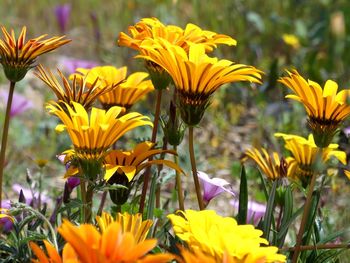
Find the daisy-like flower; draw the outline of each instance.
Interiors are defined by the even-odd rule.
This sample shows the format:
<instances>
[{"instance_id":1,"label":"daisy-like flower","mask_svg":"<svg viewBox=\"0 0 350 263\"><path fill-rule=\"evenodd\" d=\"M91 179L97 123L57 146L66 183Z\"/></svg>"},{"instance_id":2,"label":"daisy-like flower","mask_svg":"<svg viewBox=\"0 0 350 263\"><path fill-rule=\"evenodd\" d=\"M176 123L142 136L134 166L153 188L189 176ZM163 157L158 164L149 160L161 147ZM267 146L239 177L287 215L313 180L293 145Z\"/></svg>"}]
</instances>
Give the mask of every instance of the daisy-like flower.
<instances>
[{"instance_id":1,"label":"daisy-like flower","mask_svg":"<svg viewBox=\"0 0 350 263\"><path fill-rule=\"evenodd\" d=\"M319 148L315 143L314 138L312 134L309 135L308 139L295 135L286 134L280 133L276 133L275 136L284 138L285 144L285 148L291 152L293 156L286 158L289 167L288 172L288 177L293 178L298 178L305 182L305 177L309 177L313 174L316 163L320 161L323 163L327 162L332 156L339 160L342 164L346 164L346 152L338 150L338 144L330 144L325 148Z\"/></svg>"},{"instance_id":2,"label":"daisy-like flower","mask_svg":"<svg viewBox=\"0 0 350 263\"><path fill-rule=\"evenodd\" d=\"M205 204L206 207L212 199L224 192L226 192L234 196L235 194L231 188L231 184L224 179L220 178L209 178L208 174L204 173L205 172L198 171L198 176L201 182L202 182L203 190L203 200Z\"/></svg>"},{"instance_id":3,"label":"daisy-like flower","mask_svg":"<svg viewBox=\"0 0 350 263\"><path fill-rule=\"evenodd\" d=\"M154 88L151 80L145 80L150 75L145 72L137 72L132 74L127 77L127 67L123 67L118 69L114 67L110 66L105 66L103 67L96 67L89 70L87 69L80 68L75 71L79 72L77 73L88 77L88 82L92 81L95 76L99 78L103 86L108 86L115 85L115 83L119 83L114 89L99 96L99 100L105 109L107 109L113 106L119 106L124 108L129 109L138 101L142 98L148 93L154 90Z\"/></svg>"},{"instance_id":4,"label":"daisy-like flower","mask_svg":"<svg viewBox=\"0 0 350 263\"><path fill-rule=\"evenodd\" d=\"M157 240L153 239L144 240L137 243L132 232L123 232L122 226L118 222L114 222L109 225L104 232L100 233L95 226L88 224L84 224L79 226L75 226L65 219L63 223L59 228L57 232L65 239L66 243L63 249L62 258L52 245L45 241L44 242L47 254L43 251L34 243L30 241L30 245L37 259L32 259L33 262L38 263L50 262L55 263L71 262L82 263L132 262L148 263L152 262L167 263L175 257L167 253L161 254L146 255L157 245Z\"/></svg>"},{"instance_id":5,"label":"daisy-like flower","mask_svg":"<svg viewBox=\"0 0 350 263\"><path fill-rule=\"evenodd\" d=\"M236 64L228 60L221 60L209 57L205 53L205 46L198 44L194 44L190 46L188 54L182 47L174 45L163 39L159 38L155 40L151 39L143 41L141 47L148 51L148 55L139 55L138 57L148 60L158 65L168 72L172 78L176 88L181 116L185 123L191 126L197 125L200 121L209 103L210 96L219 88L224 84L233 82L246 81L260 83L261 76L261 72L254 67L241 64Z\"/></svg>"},{"instance_id":6,"label":"daisy-like flower","mask_svg":"<svg viewBox=\"0 0 350 263\"><path fill-rule=\"evenodd\" d=\"M273 151L271 155L270 155L265 148L263 148L263 147L259 149L255 148L249 149L245 151L242 161L245 161L249 159L253 160L258 166L261 171L266 175L268 179L273 180L287 176L288 170L288 165L283 157L280 157L278 153Z\"/></svg>"},{"instance_id":7,"label":"daisy-like flower","mask_svg":"<svg viewBox=\"0 0 350 263\"><path fill-rule=\"evenodd\" d=\"M114 219L109 213L103 212L101 216L96 216L96 220L101 232L105 232L109 225L114 222L119 222L121 226L123 233L129 232L133 234L136 242L137 243L143 242L146 238L149 231L153 223L152 220L148 220L142 221L142 215L139 213L133 215L126 212L122 214L123 213L118 213Z\"/></svg>"},{"instance_id":8,"label":"daisy-like flower","mask_svg":"<svg viewBox=\"0 0 350 263\"><path fill-rule=\"evenodd\" d=\"M293 34L284 34L283 33L282 38L285 44L291 47L296 50L300 48L300 42L297 36Z\"/></svg>"},{"instance_id":9,"label":"daisy-like flower","mask_svg":"<svg viewBox=\"0 0 350 263\"><path fill-rule=\"evenodd\" d=\"M350 90L343 90L338 92L338 87L337 83L331 80L327 81L323 89L318 83L310 80L305 80L295 69L291 72L287 72L289 76L280 78L279 81L280 82L292 90L296 94L290 94L285 97L301 102L304 106L308 116L308 123L314 136L316 144L320 147L327 147L330 143L339 126L350 114L350 106L347 101L350 94Z\"/></svg>"},{"instance_id":10,"label":"daisy-like flower","mask_svg":"<svg viewBox=\"0 0 350 263\"><path fill-rule=\"evenodd\" d=\"M78 77L73 75L71 84L67 79L61 72L60 70L57 70L60 77L64 86L60 85L56 78L50 70L45 70L43 66L40 65L37 67L38 71L34 74L45 83L56 94L57 100L63 107L65 103L72 105L72 102L77 102L84 106L87 110L90 109L95 100L102 94L108 92L116 87L121 81L112 85L108 86L100 86L100 80L98 76ZM90 79L94 78L93 81Z\"/></svg>"},{"instance_id":11,"label":"daisy-like flower","mask_svg":"<svg viewBox=\"0 0 350 263\"><path fill-rule=\"evenodd\" d=\"M5 27L1 26L2 31L4 36L3 39L0 39L0 62L3 66L5 74L8 80L12 82L17 82L23 79L29 69L32 68L35 61L37 57L43 54L51 51L71 41L63 38L64 36L45 39L46 35L43 35L25 42L26 34L26 27L23 27L21 33L16 41L15 33L12 29L10 34Z\"/></svg>"},{"instance_id":12,"label":"daisy-like flower","mask_svg":"<svg viewBox=\"0 0 350 263\"><path fill-rule=\"evenodd\" d=\"M227 35L219 34L211 31L203 30L199 27L193 24L187 24L185 30L175 25L165 25L156 18L144 18L133 26L129 26L128 30L130 35L121 32L119 36L118 43L121 46L126 46L139 51L143 52L141 45L142 41L148 38L157 38L159 37L165 39L169 42L188 50L190 43L200 43L205 45L206 51L209 52L216 48L217 44L225 44L231 46L236 45L237 41Z\"/></svg>"},{"instance_id":13,"label":"daisy-like flower","mask_svg":"<svg viewBox=\"0 0 350 263\"><path fill-rule=\"evenodd\" d=\"M125 203L129 195L133 178L146 167L156 164L161 165L165 165L181 173L184 173L182 169L172 161L160 159L150 160L149 158L162 153L176 154L176 151L169 150L155 149L155 143L147 142L148 141L135 145L134 150L128 151L114 150L109 152L106 156L104 160L105 174L104 178L110 185L116 184L125 186L125 188L114 189L109 191L112 201L117 204L121 204Z\"/></svg>"},{"instance_id":14,"label":"daisy-like flower","mask_svg":"<svg viewBox=\"0 0 350 263\"><path fill-rule=\"evenodd\" d=\"M79 159L88 160L101 160L104 156L111 145L127 132L139 126L148 125L153 126L148 117L147 117L135 112L126 114L119 118L117 117L122 113L123 108L115 106L107 111L92 107L90 118L86 110L80 103L72 102L72 107L65 102L65 108L54 102L51 104L47 104L46 108L50 113L59 117L63 124L58 124L55 131L62 131L66 129L74 146L75 154Z\"/></svg>"},{"instance_id":15,"label":"daisy-like flower","mask_svg":"<svg viewBox=\"0 0 350 263\"><path fill-rule=\"evenodd\" d=\"M139 51L143 55L148 55L148 50L144 49L142 46L143 41L148 38L152 39L161 38L166 40L170 43L183 48L184 50L188 51L190 43L200 43L204 45L207 52L212 51L218 44L235 45L237 41L228 36L220 34L216 34L215 32L203 30L194 24L188 24L184 30L178 26L172 25L165 25L156 18L144 18L134 26L130 26L128 29L130 36L122 32L120 33L118 43L121 46L126 46ZM152 81L157 89L161 90L167 87L170 81L169 77L162 67L150 60L146 60L146 66L151 76Z\"/></svg>"},{"instance_id":16,"label":"daisy-like flower","mask_svg":"<svg viewBox=\"0 0 350 263\"><path fill-rule=\"evenodd\" d=\"M256 229L251 225L238 225L235 219L228 217L222 217L216 214L216 212L211 210L196 211L192 210L186 210L185 212L180 211L176 214L167 215L173 226L175 234L181 239L186 242L190 250L195 251L200 251L217 259L217 262L222 262L224 256L232 258L232 262L286 262L286 256L277 253L279 248L268 245L268 241L260 236L264 233L260 230ZM248 259L250 261L244 261Z\"/></svg>"}]
</instances>

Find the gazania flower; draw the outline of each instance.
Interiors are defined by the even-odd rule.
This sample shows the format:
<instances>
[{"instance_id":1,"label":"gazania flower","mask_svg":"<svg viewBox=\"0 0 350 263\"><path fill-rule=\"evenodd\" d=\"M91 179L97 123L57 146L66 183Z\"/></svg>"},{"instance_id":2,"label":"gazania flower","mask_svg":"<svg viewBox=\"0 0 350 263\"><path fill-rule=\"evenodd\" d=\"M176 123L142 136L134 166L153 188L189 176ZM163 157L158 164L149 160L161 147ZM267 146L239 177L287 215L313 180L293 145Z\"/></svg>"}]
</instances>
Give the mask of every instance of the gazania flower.
<instances>
[{"instance_id":1,"label":"gazania flower","mask_svg":"<svg viewBox=\"0 0 350 263\"><path fill-rule=\"evenodd\" d=\"M152 122L149 121L148 117L142 115L138 113L129 113L119 118L118 117L122 112L123 108L115 106L106 111L92 107L90 118L86 110L80 103L72 102L72 107L65 102L65 108L56 103L47 104L46 108L50 113L59 117L63 124L57 125L56 130L58 131L62 131L66 129L71 139L74 146L76 156L80 159L89 160L100 160L104 156L111 145L127 132L139 126L148 125L152 126Z\"/></svg>"},{"instance_id":2,"label":"gazania flower","mask_svg":"<svg viewBox=\"0 0 350 263\"><path fill-rule=\"evenodd\" d=\"M288 166L284 158L279 156L278 152L274 152L270 155L265 148L261 148L260 150L256 148L251 148L253 149L246 150L244 154L244 159L243 157L242 161L247 161L245 160L250 159L254 161L258 166L261 171L266 175L268 179L273 180L287 176L288 170Z\"/></svg>"},{"instance_id":3,"label":"gazania flower","mask_svg":"<svg viewBox=\"0 0 350 263\"><path fill-rule=\"evenodd\" d=\"M57 37L53 37L48 39L44 39L46 35L41 36L30 40L26 42L25 40L26 36L26 27L23 27L17 41L13 29L10 34L5 28L6 27L0 26L4 36L4 38L0 40L0 62L3 66L6 77L12 82L16 82L22 80L29 69L33 67L33 65L37 57L43 54L51 51L71 41L63 38L65 36Z\"/></svg>"},{"instance_id":4,"label":"gazania flower","mask_svg":"<svg viewBox=\"0 0 350 263\"><path fill-rule=\"evenodd\" d=\"M130 191L133 178L141 171L145 168L154 164L165 165L176 170L180 173L184 173L181 168L177 166L174 162L167 160L160 159L154 160L149 160L149 158L162 153L176 154L176 151L169 150L155 149L155 143L148 142L146 141L135 146L133 150L129 151L114 150L108 153L104 160L105 174L104 178L110 185L116 184L126 186L123 188L109 190L110 196L113 202L117 204L122 204L126 202Z\"/></svg>"},{"instance_id":5,"label":"gazania flower","mask_svg":"<svg viewBox=\"0 0 350 263\"><path fill-rule=\"evenodd\" d=\"M178 26L172 25L165 25L156 18L144 18L134 26L130 26L128 29L130 36L124 33L120 33L118 43L121 46L126 46L138 50L143 55L148 55L148 51L142 47L143 41L148 38L152 39L161 38L177 46L181 47L188 52L190 44L197 43L201 43L207 52L212 51L218 44L235 45L237 41L228 36L209 31L204 30L193 24L188 24L184 30ZM152 81L154 84L156 89L160 90L166 88L171 80L163 68L156 63L154 63L150 60L146 60L146 66L151 76Z\"/></svg>"},{"instance_id":6,"label":"gazania flower","mask_svg":"<svg viewBox=\"0 0 350 263\"><path fill-rule=\"evenodd\" d=\"M286 159L289 167L288 172L288 177L295 178L300 178L302 181L304 176L311 176L314 171L314 167L318 161L325 163L332 157L334 157L340 161L341 163L346 164L346 152L337 150L339 145L335 144L331 144L324 148L320 148L316 145L312 134L309 135L308 139L299 136L280 133L276 133L275 136L284 138L285 144L285 148L291 152L293 156Z\"/></svg>"},{"instance_id":7,"label":"gazania flower","mask_svg":"<svg viewBox=\"0 0 350 263\"><path fill-rule=\"evenodd\" d=\"M287 258L283 255L277 253L279 248L271 246L262 246L268 245L268 241L261 237L262 231L254 228L252 225L238 225L235 219L228 217L222 217L217 215L215 211L209 210L196 211L192 210L186 210L185 212L180 211L176 214L167 215L173 226L175 234L181 239L186 242L190 250L195 251L200 251L217 259L217 262L222 262L224 256L232 258L232 262L285 262ZM249 258L251 261L244 261Z\"/></svg>"},{"instance_id":8,"label":"gazania flower","mask_svg":"<svg viewBox=\"0 0 350 263\"><path fill-rule=\"evenodd\" d=\"M261 76L261 72L254 67L241 64L236 64L228 60L220 60L216 58L210 58L205 53L205 47L202 45L191 45L188 53L182 48L172 44L162 38L154 40L150 39L142 43L141 47L148 51L148 55L142 55L138 56L154 63L165 69L173 79L177 92L179 106L182 118L186 124L193 126L199 123L209 102L210 96L222 85L228 83L242 81L247 81L260 83Z\"/></svg>"},{"instance_id":9,"label":"gazania flower","mask_svg":"<svg viewBox=\"0 0 350 263\"><path fill-rule=\"evenodd\" d=\"M118 222L121 226L123 233L129 232L133 234L136 242L137 243L143 242L146 238L150 228L153 224L152 220L148 220L142 221L142 215L139 213L133 215L126 212L122 214L123 213L118 213L114 219L109 213L103 212L101 216L96 216L96 220L98 224L100 231L104 232L110 224L114 222Z\"/></svg>"},{"instance_id":10,"label":"gazania flower","mask_svg":"<svg viewBox=\"0 0 350 263\"><path fill-rule=\"evenodd\" d=\"M77 102L84 106L87 110L90 109L95 100L101 95L115 88L119 83L114 84L109 86L101 86L99 82L100 80L98 76L93 76L95 77L92 82L91 78L92 76L86 77L79 77L79 78L74 75L72 78L72 83L70 84L66 77L58 69L58 74L62 80L63 88L59 83L55 77L50 70L45 70L40 64L37 68L38 70L35 74L38 78L42 80L46 85L50 87L55 94L59 103L63 106L65 102L66 103L72 105L72 102Z\"/></svg>"},{"instance_id":11,"label":"gazania flower","mask_svg":"<svg viewBox=\"0 0 350 263\"><path fill-rule=\"evenodd\" d=\"M226 35L220 34L211 31L203 30L199 27L193 24L187 24L184 30L178 26L172 25L165 25L156 18L144 18L133 26L129 26L128 29L130 36L122 32L120 33L118 43L121 46L126 46L143 52L141 45L143 40L147 38L163 38L173 44L181 47L187 50L191 43L200 43L204 45L207 52L211 51L216 48L217 44L236 45L237 41Z\"/></svg>"},{"instance_id":12,"label":"gazania flower","mask_svg":"<svg viewBox=\"0 0 350 263\"><path fill-rule=\"evenodd\" d=\"M106 169L105 178L106 181L111 180L113 176L117 176L123 174L131 181L138 173L146 167L155 164L164 164L182 173L184 172L176 165L172 161L166 160L154 160L148 161L149 157L157 155L157 154L166 153L176 154L176 151L169 150L155 149L155 143L153 143L146 141L135 146L133 150L129 151L114 150L108 153L104 160Z\"/></svg>"},{"instance_id":13,"label":"gazania flower","mask_svg":"<svg viewBox=\"0 0 350 263\"><path fill-rule=\"evenodd\" d=\"M338 87L337 83L331 80L327 81L323 89L321 87L318 83L310 80L305 80L295 69L291 72L288 72L289 76L280 78L279 82L285 85L292 90L296 94L290 94L285 97L301 102L304 106L308 116L308 123L315 138L316 144L320 147L327 147L330 143L339 126L350 114L350 106L347 101L350 94L350 90L343 90L337 93Z\"/></svg>"},{"instance_id":14,"label":"gazania flower","mask_svg":"<svg viewBox=\"0 0 350 263\"><path fill-rule=\"evenodd\" d=\"M107 109L113 106L118 106L123 107L127 109L131 108L136 102L145 96L149 92L154 90L153 83L149 80L145 80L149 74L144 72L138 72L134 73L127 77L127 67L123 67L118 69L114 67L110 66L106 66L102 67L96 67L89 70L80 68L76 71L80 74L88 77L88 82L93 80L94 76L99 77L100 81L103 82L102 86L108 86L115 85L115 83L118 83L114 89L110 91L99 96L99 99L104 108Z\"/></svg>"},{"instance_id":15,"label":"gazania flower","mask_svg":"<svg viewBox=\"0 0 350 263\"><path fill-rule=\"evenodd\" d=\"M86 263L128 262L135 262L146 263L155 262L166 263L175 257L167 253L161 254L145 255L156 246L157 242L155 239L144 240L137 243L134 238L132 232L123 232L122 227L118 222L112 222L102 234L92 224L84 224L79 226L75 226L65 219L63 223L59 228L58 231L67 243L63 247L62 258L51 244L44 240L45 247L47 251L47 255L34 243L30 241L30 246L37 259L32 259L33 262L44 263L44 262L61 263L67 262Z\"/></svg>"}]
</instances>

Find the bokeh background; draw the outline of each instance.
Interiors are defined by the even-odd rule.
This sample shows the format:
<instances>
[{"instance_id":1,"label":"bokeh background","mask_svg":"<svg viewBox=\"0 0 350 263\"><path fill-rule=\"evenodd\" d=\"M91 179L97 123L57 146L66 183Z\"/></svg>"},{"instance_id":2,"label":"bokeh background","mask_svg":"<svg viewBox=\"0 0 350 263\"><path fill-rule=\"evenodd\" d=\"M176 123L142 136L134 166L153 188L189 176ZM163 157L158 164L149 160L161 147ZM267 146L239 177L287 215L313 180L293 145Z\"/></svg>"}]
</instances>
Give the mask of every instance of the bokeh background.
<instances>
[{"instance_id":1,"label":"bokeh background","mask_svg":"<svg viewBox=\"0 0 350 263\"><path fill-rule=\"evenodd\" d=\"M183 27L188 23L193 23L205 29L229 35L239 41L236 47L221 46L213 53L218 57L253 65L265 72L264 85L252 87L244 83L225 86L217 92L197 132L198 143L196 148L199 170L207 172L210 176L221 177L230 181L236 190L239 183L240 165L239 159L245 149L251 146L262 146L284 153L283 146L272 136L276 131L308 136L304 107L284 100L288 90L276 81L288 69L296 68L302 75L323 85L327 79L334 79L341 89L350 87L350 2L346 0L288 0L284 1L276 0L223 0L219 1L181 0L119 0L109 1L87 0L62 1L44 0L0 0L0 23L8 28L14 28L17 33L23 25L27 26L28 37L35 37L43 34L56 35L64 34L73 41L56 51L41 58L39 62L54 70L58 68L68 73L64 65L67 59L83 59L101 65L128 66L129 72L145 70L141 62L134 59L135 51L116 45L119 32L126 32L128 26L134 24L144 17L156 17L166 24L174 24ZM6 194L10 197L17 193L11 188L15 182L26 186L26 178L44 173L44 185L48 195L52 198L62 190L64 169L55 157L70 144L68 139L53 132L57 121L44 111L43 103L54 95L31 73L16 86L16 91L32 103L32 107L15 117L11 123L7 165L5 173ZM340 170L337 176L330 177L328 186L323 196L322 213L324 217L320 218L331 231L348 227L349 215L349 194L350 184ZM265 202L256 167L249 166L248 171L250 200ZM234 210L228 198L222 197L211 203L210 207L218 210L225 215L233 215ZM55 10L61 5L67 5L70 10L65 29L59 24ZM152 117L154 94L150 96L134 109ZM344 130L336 138L342 149L349 152L349 143ZM186 149L180 147L179 152L183 167L189 171ZM128 137L148 138L150 131L140 130ZM0 91L8 91L7 82L1 71L0 76ZM5 100L1 100L0 118L3 122ZM40 168L38 160L48 160L44 168ZM171 186L167 185L169 192L171 197Z\"/></svg>"}]
</instances>

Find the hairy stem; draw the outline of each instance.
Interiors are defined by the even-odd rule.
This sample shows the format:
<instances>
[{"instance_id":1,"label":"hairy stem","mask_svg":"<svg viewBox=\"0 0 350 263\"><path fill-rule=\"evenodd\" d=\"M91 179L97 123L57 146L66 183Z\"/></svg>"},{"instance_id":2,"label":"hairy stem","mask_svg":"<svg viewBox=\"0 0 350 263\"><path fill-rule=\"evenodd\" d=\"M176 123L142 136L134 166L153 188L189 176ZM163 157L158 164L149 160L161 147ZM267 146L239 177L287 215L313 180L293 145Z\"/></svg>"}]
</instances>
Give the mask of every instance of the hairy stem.
<instances>
[{"instance_id":1,"label":"hairy stem","mask_svg":"<svg viewBox=\"0 0 350 263\"><path fill-rule=\"evenodd\" d=\"M12 105L13 95L15 87L16 82L10 82L9 92L7 101L7 105L6 109L5 118L3 129L2 138L1 148L0 157L0 203L1 205L2 197L2 190L3 178L5 162L5 155L8 137L9 126L10 120L11 107Z\"/></svg>"},{"instance_id":2,"label":"hairy stem","mask_svg":"<svg viewBox=\"0 0 350 263\"><path fill-rule=\"evenodd\" d=\"M177 170L176 172L176 185L178 196L179 209L183 211L184 211L184 198L182 186L181 181L181 176L179 172ZM177 155L174 155L174 161L178 166L179 162L178 157ZM174 145L174 151L177 151L177 147L178 146Z\"/></svg>"},{"instance_id":3,"label":"hairy stem","mask_svg":"<svg viewBox=\"0 0 350 263\"><path fill-rule=\"evenodd\" d=\"M194 179L195 187L198 203L200 210L204 210L205 207L203 201L202 196L201 189L197 172L197 170L194 152L193 139L193 126L190 126L189 129L189 151L191 163L193 177Z\"/></svg>"}]
</instances>

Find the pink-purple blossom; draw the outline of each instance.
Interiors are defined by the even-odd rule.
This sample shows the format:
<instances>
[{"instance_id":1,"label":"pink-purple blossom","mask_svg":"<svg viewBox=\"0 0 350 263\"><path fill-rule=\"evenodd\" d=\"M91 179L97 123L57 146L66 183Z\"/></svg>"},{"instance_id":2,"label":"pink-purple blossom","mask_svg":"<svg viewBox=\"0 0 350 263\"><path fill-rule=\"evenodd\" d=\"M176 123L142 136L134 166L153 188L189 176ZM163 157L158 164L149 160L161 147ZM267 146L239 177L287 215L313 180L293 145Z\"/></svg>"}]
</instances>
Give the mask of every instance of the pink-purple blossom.
<instances>
[{"instance_id":1,"label":"pink-purple blossom","mask_svg":"<svg viewBox=\"0 0 350 263\"><path fill-rule=\"evenodd\" d=\"M266 205L253 201L248 201L248 205L247 210L248 208L247 215L247 223L252 223L255 225L257 225L261 219L262 218L264 217L266 209ZM230 202L234 207L237 211L240 203L236 200L231 200L231 202Z\"/></svg>"},{"instance_id":2,"label":"pink-purple blossom","mask_svg":"<svg viewBox=\"0 0 350 263\"><path fill-rule=\"evenodd\" d=\"M198 172L198 176L201 182L203 190L203 200L206 205L215 197L219 195L224 192L230 193L230 194L234 196L236 194L232 191L231 184L224 179L220 178L210 178L206 173L199 171Z\"/></svg>"},{"instance_id":3,"label":"pink-purple blossom","mask_svg":"<svg viewBox=\"0 0 350 263\"><path fill-rule=\"evenodd\" d=\"M60 65L62 65L63 70L70 74L74 73L75 72L77 68L84 68L89 69L99 65L98 64L96 61L85 60L73 58L69 58L65 57L60 59Z\"/></svg>"},{"instance_id":4,"label":"pink-purple blossom","mask_svg":"<svg viewBox=\"0 0 350 263\"><path fill-rule=\"evenodd\" d=\"M14 92L12 102L10 114L11 117L13 117L22 113L33 107L33 103L27 98L20 94L16 92ZM6 105L8 98L8 92L4 90L1 90L0 93L0 97L1 99L5 104Z\"/></svg>"}]
</instances>

